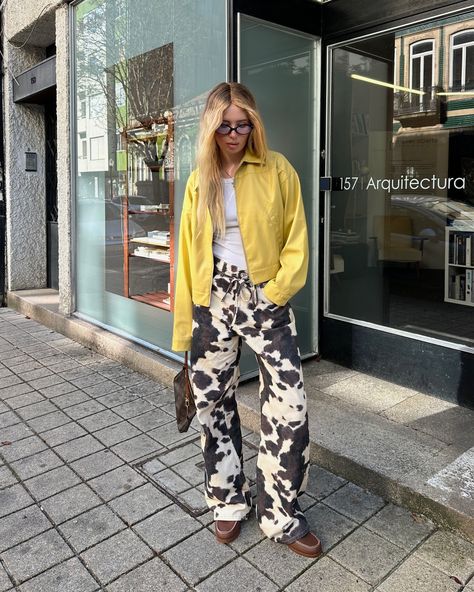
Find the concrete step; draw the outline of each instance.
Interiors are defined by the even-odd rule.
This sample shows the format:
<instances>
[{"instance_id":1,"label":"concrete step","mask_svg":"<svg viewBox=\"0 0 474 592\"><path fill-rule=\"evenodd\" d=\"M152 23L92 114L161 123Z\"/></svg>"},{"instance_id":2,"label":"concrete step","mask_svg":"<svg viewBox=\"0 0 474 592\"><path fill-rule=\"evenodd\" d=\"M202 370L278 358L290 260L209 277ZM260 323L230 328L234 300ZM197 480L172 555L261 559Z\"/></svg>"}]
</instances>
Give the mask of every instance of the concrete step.
<instances>
[{"instance_id":1,"label":"concrete step","mask_svg":"<svg viewBox=\"0 0 474 592\"><path fill-rule=\"evenodd\" d=\"M304 363L305 380L308 402L312 461L333 472L395 503L424 514L442 526L456 531L474 542L474 411L342 367L326 361ZM242 423L256 432L259 428L258 381L252 381L239 387L237 394Z\"/></svg>"}]
</instances>

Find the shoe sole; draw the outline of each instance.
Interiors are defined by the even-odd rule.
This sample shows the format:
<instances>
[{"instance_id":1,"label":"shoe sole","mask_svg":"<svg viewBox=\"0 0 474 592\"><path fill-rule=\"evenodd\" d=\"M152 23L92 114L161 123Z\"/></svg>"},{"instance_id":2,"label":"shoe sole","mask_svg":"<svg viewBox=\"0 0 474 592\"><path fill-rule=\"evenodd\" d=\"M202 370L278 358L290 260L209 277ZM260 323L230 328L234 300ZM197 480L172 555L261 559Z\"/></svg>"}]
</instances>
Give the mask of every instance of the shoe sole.
<instances>
[{"instance_id":1,"label":"shoe sole","mask_svg":"<svg viewBox=\"0 0 474 592\"><path fill-rule=\"evenodd\" d=\"M319 557L322 553L322 548L323 547L319 546L318 550L313 553L305 553L304 551L298 550L290 546L289 545L289 549L293 552L301 556L303 556L307 558L315 558Z\"/></svg>"}]
</instances>

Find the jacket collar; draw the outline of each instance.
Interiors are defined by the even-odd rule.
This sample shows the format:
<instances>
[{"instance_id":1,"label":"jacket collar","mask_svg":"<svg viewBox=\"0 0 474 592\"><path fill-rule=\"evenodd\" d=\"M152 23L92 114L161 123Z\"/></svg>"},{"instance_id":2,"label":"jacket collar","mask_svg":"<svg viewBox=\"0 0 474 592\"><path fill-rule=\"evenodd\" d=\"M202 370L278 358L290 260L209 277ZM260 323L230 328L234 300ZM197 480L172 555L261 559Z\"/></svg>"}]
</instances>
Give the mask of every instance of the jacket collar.
<instances>
[{"instance_id":1,"label":"jacket collar","mask_svg":"<svg viewBox=\"0 0 474 592\"><path fill-rule=\"evenodd\" d=\"M261 164L264 162L262 158L259 157L252 152L251 152L249 148L247 148L243 157L242 162L243 163L256 163Z\"/></svg>"}]
</instances>

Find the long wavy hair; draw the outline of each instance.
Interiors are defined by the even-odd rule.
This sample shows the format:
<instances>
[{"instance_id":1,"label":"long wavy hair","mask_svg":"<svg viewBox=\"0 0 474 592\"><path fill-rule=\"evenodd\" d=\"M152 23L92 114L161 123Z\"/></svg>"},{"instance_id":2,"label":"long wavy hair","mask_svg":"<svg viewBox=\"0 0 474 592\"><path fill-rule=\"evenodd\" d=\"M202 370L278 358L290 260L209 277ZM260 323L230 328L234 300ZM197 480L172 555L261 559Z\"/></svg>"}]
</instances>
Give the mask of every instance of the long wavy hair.
<instances>
[{"instance_id":1,"label":"long wavy hair","mask_svg":"<svg viewBox=\"0 0 474 592\"><path fill-rule=\"evenodd\" d=\"M199 170L199 201L197 213L199 230L203 228L207 208L209 211L213 225L214 233L223 236L225 232L225 217L221 171L222 164L220 150L215 140L216 129L221 125L224 111L232 104L246 111L253 128L248 137L246 148L264 163L267 155L267 145L263 123L257 108L255 99L249 89L240 83L230 82L224 82L219 84L210 91L201 117L197 159Z\"/></svg>"}]
</instances>

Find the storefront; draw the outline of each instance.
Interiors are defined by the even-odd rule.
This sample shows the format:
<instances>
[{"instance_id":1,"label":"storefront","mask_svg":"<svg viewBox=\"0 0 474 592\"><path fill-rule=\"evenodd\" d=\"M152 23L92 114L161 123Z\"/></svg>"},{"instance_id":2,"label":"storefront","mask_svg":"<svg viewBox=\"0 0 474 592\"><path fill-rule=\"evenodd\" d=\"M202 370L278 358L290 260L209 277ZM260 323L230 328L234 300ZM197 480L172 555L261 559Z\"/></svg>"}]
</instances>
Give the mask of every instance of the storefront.
<instances>
[{"instance_id":1,"label":"storefront","mask_svg":"<svg viewBox=\"0 0 474 592\"><path fill-rule=\"evenodd\" d=\"M284 153L300 173L310 233L312 260L307 285L294 300L302 352L307 358L318 353L343 364L465 404L473 405L474 351L474 12L467 2L384 2L383 14L376 2L334 0L321 4L307 0L269 2L210 0L82 0L71 5L74 57L73 93L75 220L75 310L79 316L170 355L177 231L184 185L194 162L199 114L209 88L223 79L241 80L253 90L263 113L271 147ZM256 368L248 351L241 362L245 373Z\"/></svg>"},{"instance_id":2,"label":"storefront","mask_svg":"<svg viewBox=\"0 0 474 592\"><path fill-rule=\"evenodd\" d=\"M442 3L426 2L426 8L436 8L436 14L409 14L409 10L388 2L387 15L394 13L391 21L370 30L370 18L380 20L382 14L363 15L349 8L335 28L326 32L327 56L326 166L324 296L321 342L322 355L410 387L470 405L474 404L474 326L473 321L474 285L474 11L461 9L459 2L443 7ZM328 24L344 4L336 2L326 10ZM401 23L394 18L404 16Z\"/></svg>"}]
</instances>

